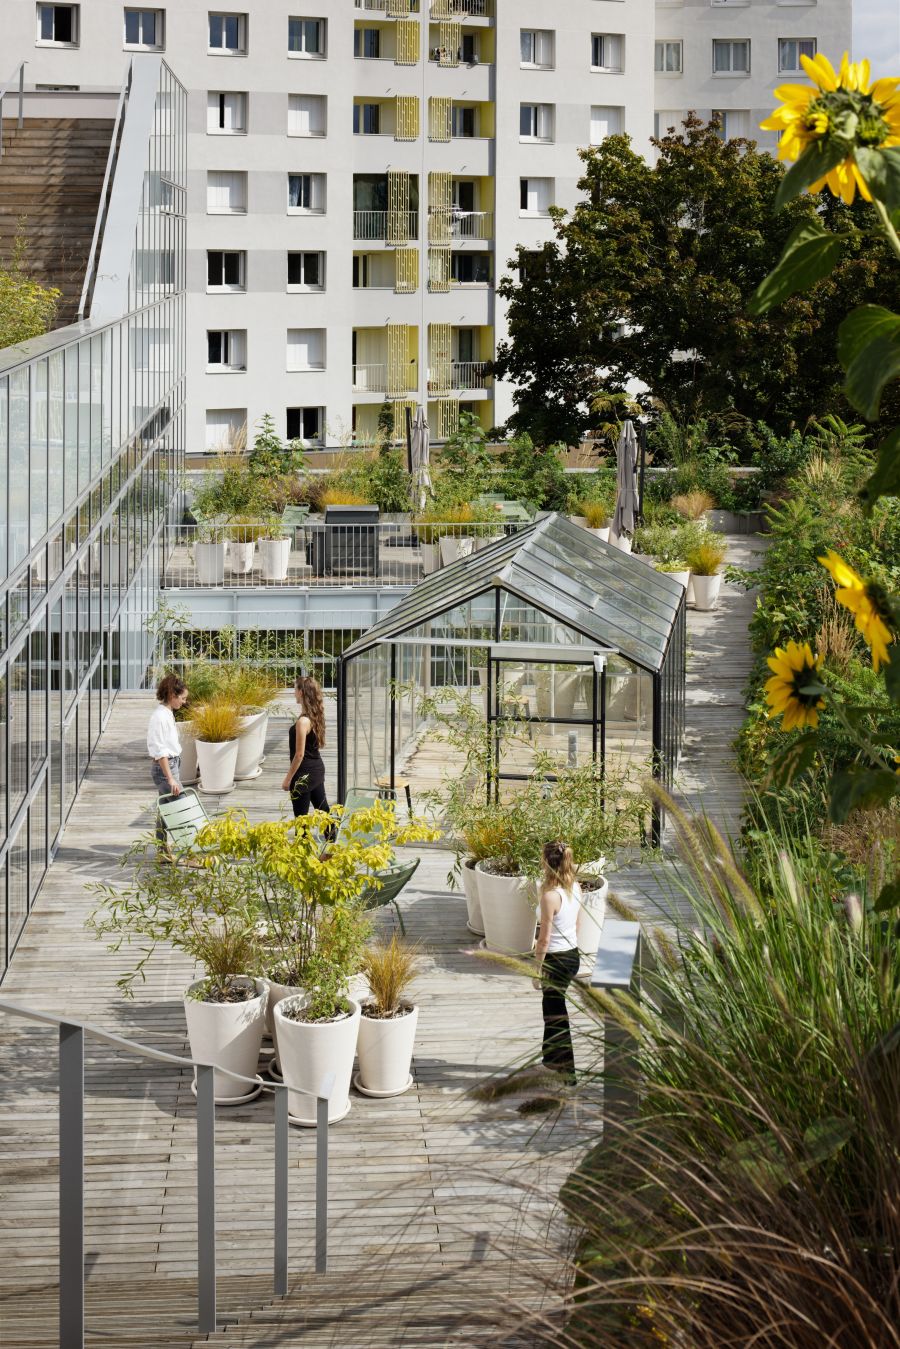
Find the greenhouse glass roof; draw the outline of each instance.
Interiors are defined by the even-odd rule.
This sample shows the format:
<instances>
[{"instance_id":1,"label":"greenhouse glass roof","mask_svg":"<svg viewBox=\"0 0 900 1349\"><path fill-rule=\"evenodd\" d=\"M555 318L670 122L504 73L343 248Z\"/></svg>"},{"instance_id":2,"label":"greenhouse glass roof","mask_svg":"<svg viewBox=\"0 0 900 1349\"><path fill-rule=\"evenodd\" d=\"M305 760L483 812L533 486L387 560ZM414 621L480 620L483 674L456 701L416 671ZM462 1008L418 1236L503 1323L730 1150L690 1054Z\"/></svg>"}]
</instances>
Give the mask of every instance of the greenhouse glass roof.
<instances>
[{"instance_id":1,"label":"greenhouse glass roof","mask_svg":"<svg viewBox=\"0 0 900 1349\"><path fill-rule=\"evenodd\" d=\"M647 671L658 672L662 666L672 628L685 596L684 586L664 573L610 545L558 514L552 514L425 578L392 611L346 649L343 658L350 659L389 639L397 637L497 587L511 593L592 640L611 648Z\"/></svg>"}]
</instances>

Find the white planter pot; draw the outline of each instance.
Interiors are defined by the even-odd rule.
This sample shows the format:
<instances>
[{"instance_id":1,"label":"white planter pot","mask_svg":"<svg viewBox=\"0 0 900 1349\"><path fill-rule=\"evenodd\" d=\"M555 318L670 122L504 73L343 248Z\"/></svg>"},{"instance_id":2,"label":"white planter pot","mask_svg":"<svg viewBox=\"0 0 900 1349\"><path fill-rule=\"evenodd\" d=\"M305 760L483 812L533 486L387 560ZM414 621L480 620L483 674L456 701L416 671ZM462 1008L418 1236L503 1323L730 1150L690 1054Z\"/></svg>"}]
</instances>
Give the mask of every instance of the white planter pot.
<instances>
[{"instance_id":1,"label":"white planter pot","mask_svg":"<svg viewBox=\"0 0 900 1349\"><path fill-rule=\"evenodd\" d=\"M610 526L605 526L606 527L589 528L588 531L603 542L609 542L610 538Z\"/></svg>"},{"instance_id":2,"label":"white planter pot","mask_svg":"<svg viewBox=\"0 0 900 1349\"><path fill-rule=\"evenodd\" d=\"M406 1013L389 1019L380 1019L361 1015L357 1046L359 1069L356 1085L363 1093L384 1097L402 1094L412 1085L411 1066L419 1008L414 1007Z\"/></svg>"},{"instance_id":3,"label":"white planter pot","mask_svg":"<svg viewBox=\"0 0 900 1349\"><path fill-rule=\"evenodd\" d=\"M538 671L536 678L536 694L537 716L543 719L551 716L566 718L573 716L576 698L581 686L582 672L575 670L560 670L554 667L550 670Z\"/></svg>"},{"instance_id":4,"label":"white planter pot","mask_svg":"<svg viewBox=\"0 0 900 1349\"><path fill-rule=\"evenodd\" d=\"M677 581L687 590L691 577L690 570L678 570L676 571L668 571L661 573L668 576Z\"/></svg>"},{"instance_id":5,"label":"white planter pot","mask_svg":"<svg viewBox=\"0 0 900 1349\"><path fill-rule=\"evenodd\" d=\"M604 879L602 887L591 891L583 890L582 903L577 916L577 935L578 945L581 956L581 972L589 974L593 968L601 940L609 886L608 881Z\"/></svg>"},{"instance_id":6,"label":"white planter pot","mask_svg":"<svg viewBox=\"0 0 900 1349\"><path fill-rule=\"evenodd\" d=\"M688 583L686 595L686 602L689 607L695 604L695 598L693 580L693 574Z\"/></svg>"},{"instance_id":7,"label":"white planter pot","mask_svg":"<svg viewBox=\"0 0 900 1349\"><path fill-rule=\"evenodd\" d=\"M610 528L609 543L613 546L628 554L632 553L632 539L625 535L620 536L613 533Z\"/></svg>"},{"instance_id":8,"label":"white planter pot","mask_svg":"<svg viewBox=\"0 0 900 1349\"><path fill-rule=\"evenodd\" d=\"M474 538L470 536L445 536L440 539L438 546L442 566L450 565L456 561L471 554L474 547Z\"/></svg>"},{"instance_id":9,"label":"white planter pot","mask_svg":"<svg viewBox=\"0 0 900 1349\"><path fill-rule=\"evenodd\" d=\"M287 577L291 546L291 541L288 537L278 539L260 539L258 545L260 566L262 579L269 581L284 581Z\"/></svg>"},{"instance_id":10,"label":"white planter pot","mask_svg":"<svg viewBox=\"0 0 900 1349\"><path fill-rule=\"evenodd\" d=\"M253 568L255 541L245 542L236 542L232 540L229 544L228 559L231 572L237 574L249 574Z\"/></svg>"},{"instance_id":11,"label":"white planter pot","mask_svg":"<svg viewBox=\"0 0 900 1349\"><path fill-rule=\"evenodd\" d=\"M717 603L722 581L721 572L711 576L702 576L696 575L692 577L694 593L694 601L696 609L706 611L714 609Z\"/></svg>"},{"instance_id":12,"label":"white planter pot","mask_svg":"<svg viewBox=\"0 0 900 1349\"><path fill-rule=\"evenodd\" d=\"M189 995L206 981L198 980L189 987L184 1003L192 1059L255 1079L264 1026L267 991L262 980L247 979L246 983L256 987L256 996L241 1003L220 1003L199 1001ZM236 1103L256 1095L259 1090L216 1071L214 1091L216 1103Z\"/></svg>"},{"instance_id":13,"label":"white planter pot","mask_svg":"<svg viewBox=\"0 0 900 1349\"><path fill-rule=\"evenodd\" d=\"M478 879L478 891L485 933L485 946L490 950L507 953L521 954L530 953L534 947L537 916L537 907L534 882L525 877L496 875L484 870L479 862L476 867Z\"/></svg>"},{"instance_id":14,"label":"white planter pot","mask_svg":"<svg viewBox=\"0 0 900 1349\"><path fill-rule=\"evenodd\" d=\"M238 750L234 773L235 780L245 780L259 776L260 764L265 751L265 745L269 715L268 710L264 709L259 712L242 717L242 730L237 742Z\"/></svg>"},{"instance_id":15,"label":"white planter pot","mask_svg":"<svg viewBox=\"0 0 900 1349\"><path fill-rule=\"evenodd\" d=\"M238 752L238 740L219 742L207 742L197 739L196 743L201 784L201 790L205 792L223 794L232 790L234 785L234 775Z\"/></svg>"},{"instance_id":16,"label":"white planter pot","mask_svg":"<svg viewBox=\"0 0 900 1349\"><path fill-rule=\"evenodd\" d=\"M198 583L202 585L218 585L224 583L225 567L225 542L220 543L195 543L194 548L194 557L196 574Z\"/></svg>"},{"instance_id":17,"label":"white planter pot","mask_svg":"<svg viewBox=\"0 0 900 1349\"><path fill-rule=\"evenodd\" d=\"M478 878L475 867L475 859L469 857L463 861L461 869L462 879L462 884L467 906L467 928L476 935L483 936L485 931L479 896Z\"/></svg>"},{"instance_id":18,"label":"white planter pot","mask_svg":"<svg viewBox=\"0 0 900 1349\"><path fill-rule=\"evenodd\" d=\"M284 1015L285 1009L304 1003L302 996L282 1000L274 1009L275 1036L284 1080L289 1089L289 1109L292 1122L313 1127L316 1122L316 1095L302 1095L300 1090L316 1093L327 1075L334 1074L334 1085L329 1104L328 1120L331 1124L343 1118L350 1110L349 1091L360 1020L360 1004L350 998L351 1013L336 1021L315 1023L294 1021Z\"/></svg>"},{"instance_id":19,"label":"white planter pot","mask_svg":"<svg viewBox=\"0 0 900 1349\"><path fill-rule=\"evenodd\" d=\"M578 515L569 515L568 520L572 523L586 529L588 528L586 516Z\"/></svg>"},{"instance_id":20,"label":"white planter pot","mask_svg":"<svg viewBox=\"0 0 900 1349\"><path fill-rule=\"evenodd\" d=\"M427 576L434 573L439 568L439 551L437 543L419 543L419 549L423 564L423 574Z\"/></svg>"},{"instance_id":21,"label":"white planter pot","mask_svg":"<svg viewBox=\"0 0 900 1349\"><path fill-rule=\"evenodd\" d=\"M197 782L199 775L197 747L191 722L183 722L178 724L178 732L182 747L180 774L182 785L186 786L193 785Z\"/></svg>"},{"instance_id":22,"label":"white planter pot","mask_svg":"<svg viewBox=\"0 0 900 1349\"><path fill-rule=\"evenodd\" d=\"M477 536L475 540L474 551L479 551L492 545L497 540L504 537L503 530L484 536Z\"/></svg>"}]
</instances>

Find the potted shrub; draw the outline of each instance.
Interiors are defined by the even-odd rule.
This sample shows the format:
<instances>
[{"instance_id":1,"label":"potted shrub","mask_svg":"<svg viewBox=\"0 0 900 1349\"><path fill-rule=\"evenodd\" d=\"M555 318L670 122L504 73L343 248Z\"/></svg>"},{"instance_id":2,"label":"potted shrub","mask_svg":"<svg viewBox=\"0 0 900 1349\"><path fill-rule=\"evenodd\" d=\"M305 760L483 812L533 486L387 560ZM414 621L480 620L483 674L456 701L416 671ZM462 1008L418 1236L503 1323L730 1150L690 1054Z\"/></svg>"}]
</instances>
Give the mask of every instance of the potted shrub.
<instances>
[{"instance_id":1,"label":"potted shrub","mask_svg":"<svg viewBox=\"0 0 900 1349\"><path fill-rule=\"evenodd\" d=\"M265 1022L265 1009L268 993L264 981L258 978L230 974L218 979L208 974L189 986L183 999L192 1059L251 1078L257 1077L257 1068ZM252 1087L216 1070L214 1075L216 1104L238 1104L255 1098L262 1086ZM196 1096L196 1075L191 1088Z\"/></svg>"},{"instance_id":2,"label":"potted shrub","mask_svg":"<svg viewBox=\"0 0 900 1349\"><path fill-rule=\"evenodd\" d=\"M697 544L687 556L691 568L694 602L696 609L705 611L712 610L716 606L722 581L721 568L725 558L726 546L721 536L710 534L708 538Z\"/></svg>"},{"instance_id":3,"label":"potted shrub","mask_svg":"<svg viewBox=\"0 0 900 1349\"><path fill-rule=\"evenodd\" d=\"M278 684L273 674L262 668L236 665L228 667L223 683L223 693L233 701L240 714L240 727L237 758L234 773L235 781L248 780L259 776L264 755L269 717L269 706L278 691Z\"/></svg>"},{"instance_id":4,"label":"potted shrub","mask_svg":"<svg viewBox=\"0 0 900 1349\"><path fill-rule=\"evenodd\" d=\"M220 585L224 583L225 571L226 542L224 529L220 526L204 525L198 529L197 539L194 544L194 562L198 583L202 585Z\"/></svg>"},{"instance_id":5,"label":"potted shrub","mask_svg":"<svg viewBox=\"0 0 900 1349\"><path fill-rule=\"evenodd\" d=\"M233 789L238 752L238 738L241 731L240 712L231 700L219 694L207 702L196 705L190 711L197 751L201 791L223 794Z\"/></svg>"},{"instance_id":6,"label":"potted shrub","mask_svg":"<svg viewBox=\"0 0 900 1349\"><path fill-rule=\"evenodd\" d=\"M687 589L691 578L691 570L683 558L671 557L662 562L657 562L656 569L660 572L668 575Z\"/></svg>"},{"instance_id":7,"label":"potted shrub","mask_svg":"<svg viewBox=\"0 0 900 1349\"><path fill-rule=\"evenodd\" d=\"M262 579L266 581L284 582L287 578L291 548L291 537L285 533L279 521L271 520L261 526L257 545Z\"/></svg>"},{"instance_id":8,"label":"potted shrub","mask_svg":"<svg viewBox=\"0 0 900 1349\"><path fill-rule=\"evenodd\" d=\"M419 970L418 949L401 942L395 933L389 943L380 943L367 949L363 957L363 966L371 991L371 997L362 1003L358 1040L359 1071L354 1081L355 1087L365 1095L388 1097L405 1093L412 1084L411 1064L419 1009L403 997Z\"/></svg>"},{"instance_id":9,"label":"potted shrub","mask_svg":"<svg viewBox=\"0 0 900 1349\"><path fill-rule=\"evenodd\" d=\"M485 932L485 945L488 950L510 954L529 954L534 947L536 935L537 905L535 883L538 867L534 836L535 821L528 819L528 810L521 799L506 806L495 807L492 815L487 812L481 824L486 833L485 846L488 854L476 864L478 891Z\"/></svg>"},{"instance_id":10,"label":"potted shrub","mask_svg":"<svg viewBox=\"0 0 900 1349\"><path fill-rule=\"evenodd\" d=\"M610 535L610 515L607 505L601 501L582 501L580 505L585 528L601 541L608 542Z\"/></svg>"},{"instance_id":11,"label":"potted shrub","mask_svg":"<svg viewBox=\"0 0 900 1349\"><path fill-rule=\"evenodd\" d=\"M246 575L252 572L256 543L264 526L251 517L244 515L237 515L228 526L228 561L230 570L237 575Z\"/></svg>"},{"instance_id":12,"label":"potted shrub","mask_svg":"<svg viewBox=\"0 0 900 1349\"><path fill-rule=\"evenodd\" d=\"M472 531L469 527L474 520L474 511L470 504L448 507L434 507L414 517L412 523L423 562L423 573L428 575L439 569L440 565L455 561L462 554L461 549L463 545L471 552Z\"/></svg>"}]
</instances>

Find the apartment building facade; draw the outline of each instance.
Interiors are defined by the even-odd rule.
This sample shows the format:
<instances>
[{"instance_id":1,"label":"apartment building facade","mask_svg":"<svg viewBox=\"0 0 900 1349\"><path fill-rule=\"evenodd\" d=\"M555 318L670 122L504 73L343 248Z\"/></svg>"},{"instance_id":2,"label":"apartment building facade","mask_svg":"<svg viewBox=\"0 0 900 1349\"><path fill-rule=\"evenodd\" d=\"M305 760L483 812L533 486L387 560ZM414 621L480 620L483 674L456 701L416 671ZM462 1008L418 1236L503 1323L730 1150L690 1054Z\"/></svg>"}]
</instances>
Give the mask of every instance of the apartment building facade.
<instances>
[{"instance_id":1,"label":"apartment building facade","mask_svg":"<svg viewBox=\"0 0 900 1349\"><path fill-rule=\"evenodd\" d=\"M573 207L577 197L581 149L624 130L642 150L655 130L677 121L687 108L724 112L725 135L752 134L771 101L771 87L803 50L841 51L849 44L851 0L792 4L755 0L568 0L564 6L538 0L230 0L227 11L191 1L143 8L104 0L63 5L6 0L8 51L29 57L28 84L85 88L114 83L131 50L163 50L188 84L188 452L236 446L267 411L283 436L330 446L371 441L386 410L399 430L406 406L426 404L433 437L440 441L457 426L461 408L476 413L486 427L503 423L512 409L510 389L495 385L485 369L506 329L495 288L518 244L535 247L551 235L550 206Z\"/></svg>"}]
</instances>

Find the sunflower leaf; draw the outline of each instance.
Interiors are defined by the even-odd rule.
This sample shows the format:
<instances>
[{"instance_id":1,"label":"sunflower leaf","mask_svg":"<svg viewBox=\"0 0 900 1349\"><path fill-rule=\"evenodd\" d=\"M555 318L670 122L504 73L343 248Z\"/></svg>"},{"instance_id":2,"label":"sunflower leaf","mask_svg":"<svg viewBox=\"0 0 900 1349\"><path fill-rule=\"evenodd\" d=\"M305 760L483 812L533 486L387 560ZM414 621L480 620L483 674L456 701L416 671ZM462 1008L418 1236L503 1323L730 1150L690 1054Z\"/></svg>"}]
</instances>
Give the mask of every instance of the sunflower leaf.
<instances>
[{"instance_id":1,"label":"sunflower leaf","mask_svg":"<svg viewBox=\"0 0 900 1349\"><path fill-rule=\"evenodd\" d=\"M879 200L892 212L900 208L900 146L880 149L870 148L858 148L855 153L857 165L872 195Z\"/></svg>"},{"instance_id":2,"label":"sunflower leaf","mask_svg":"<svg viewBox=\"0 0 900 1349\"><path fill-rule=\"evenodd\" d=\"M886 912L893 908L900 906L900 881L892 881L883 886L873 906L874 912L879 913Z\"/></svg>"},{"instance_id":3,"label":"sunflower leaf","mask_svg":"<svg viewBox=\"0 0 900 1349\"><path fill-rule=\"evenodd\" d=\"M900 316L882 306L865 305L855 308L839 326L838 354L846 373L845 392L849 401L870 421L877 419L883 386L900 375Z\"/></svg>"},{"instance_id":4,"label":"sunflower leaf","mask_svg":"<svg viewBox=\"0 0 900 1349\"><path fill-rule=\"evenodd\" d=\"M886 769L854 769L836 773L832 776L829 806L829 818L832 823L841 824L854 809L884 805L894 797L900 794L900 776Z\"/></svg>"},{"instance_id":5,"label":"sunflower leaf","mask_svg":"<svg viewBox=\"0 0 900 1349\"><path fill-rule=\"evenodd\" d=\"M860 493L865 510L869 513L879 497L900 495L900 427L896 427L878 447L876 468Z\"/></svg>"},{"instance_id":6,"label":"sunflower leaf","mask_svg":"<svg viewBox=\"0 0 900 1349\"><path fill-rule=\"evenodd\" d=\"M777 788L786 787L800 774L813 765L818 748L819 740L816 731L808 731L793 740L781 750L772 755L769 761L768 784Z\"/></svg>"},{"instance_id":7,"label":"sunflower leaf","mask_svg":"<svg viewBox=\"0 0 900 1349\"><path fill-rule=\"evenodd\" d=\"M814 681L800 687L798 692L805 697L812 697L816 696L821 697L828 693L828 688L819 681Z\"/></svg>"},{"instance_id":8,"label":"sunflower leaf","mask_svg":"<svg viewBox=\"0 0 900 1349\"><path fill-rule=\"evenodd\" d=\"M798 225L788 238L778 263L759 285L750 300L748 307L750 313L756 315L763 313L792 295L807 289L830 274L840 258L844 238L828 231L817 221L807 221Z\"/></svg>"},{"instance_id":9,"label":"sunflower leaf","mask_svg":"<svg viewBox=\"0 0 900 1349\"><path fill-rule=\"evenodd\" d=\"M848 156L848 145L844 142L829 138L822 138L813 142L787 172L779 185L774 205L776 211L843 162Z\"/></svg>"}]
</instances>

